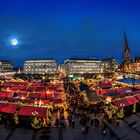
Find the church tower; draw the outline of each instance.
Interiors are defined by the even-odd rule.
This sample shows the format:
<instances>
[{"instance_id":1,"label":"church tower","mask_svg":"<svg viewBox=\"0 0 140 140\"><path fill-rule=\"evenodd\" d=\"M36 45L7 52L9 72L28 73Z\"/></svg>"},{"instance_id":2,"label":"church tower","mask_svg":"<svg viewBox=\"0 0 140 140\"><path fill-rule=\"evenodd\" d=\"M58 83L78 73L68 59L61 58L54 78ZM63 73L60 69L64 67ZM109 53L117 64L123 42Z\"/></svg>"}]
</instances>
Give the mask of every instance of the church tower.
<instances>
[{"instance_id":1,"label":"church tower","mask_svg":"<svg viewBox=\"0 0 140 140\"><path fill-rule=\"evenodd\" d=\"M129 64L131 59L130 56L130 50L128 46L128 43L125 31L124 33L124 47L123 60L122 59L124 65L125 64Z\"/></svg>"}]
</instances>

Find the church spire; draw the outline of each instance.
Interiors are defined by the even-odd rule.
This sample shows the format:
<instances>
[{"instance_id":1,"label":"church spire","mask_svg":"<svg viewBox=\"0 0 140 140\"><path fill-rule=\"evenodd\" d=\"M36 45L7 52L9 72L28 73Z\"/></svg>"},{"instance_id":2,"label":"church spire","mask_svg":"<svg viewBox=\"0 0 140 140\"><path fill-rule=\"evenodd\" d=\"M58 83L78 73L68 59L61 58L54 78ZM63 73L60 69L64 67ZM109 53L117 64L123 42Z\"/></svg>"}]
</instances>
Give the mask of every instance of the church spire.
<instances>
[{"instance_id":1,"label":"church spire","mask_svg":"<svg viewBox=\"0 0 140 140\"><path fill-rule=\"evenodd\" d=\"M128 46L128 43L125 31L124 34L124 50L123 59L123 63L126 64L130 63L130 50Z\"/></svg>"}]
</instances>

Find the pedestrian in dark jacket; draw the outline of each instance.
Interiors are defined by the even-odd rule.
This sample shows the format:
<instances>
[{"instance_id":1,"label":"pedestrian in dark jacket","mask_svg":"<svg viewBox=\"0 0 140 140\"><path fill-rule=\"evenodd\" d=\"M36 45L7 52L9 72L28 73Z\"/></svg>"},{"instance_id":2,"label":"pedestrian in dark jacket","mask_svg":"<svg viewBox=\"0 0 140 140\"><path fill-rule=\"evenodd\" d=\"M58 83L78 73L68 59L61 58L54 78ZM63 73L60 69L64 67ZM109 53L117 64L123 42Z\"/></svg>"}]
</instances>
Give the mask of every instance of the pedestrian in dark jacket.
<instances>
[{"instance_id":1,"label":"pedestrian in dark jacket","mask_svg":"<svg viewBox=\"0 0 140 140\"><path fill-rule=\"evenodd\" d=\"M104 125L102 131L102 136L105 136L107 133L107 126L104 122Z\"/></svg>"},{"instance_id":2,"label":"pedestrian in dark jacket","mask_svg":"<svg viewBox=\"0 0 140 140\"><path fill-rule=\"evenodd\" d=\"M92 128L94 121L92 118L90 122Z\"/></svg>"},{"instance_id":3,"label":"pedestrian in dark jacket","mask_svg":"<svg viewBox=\"0 0 140 140\"><path fill-rule=\"evenodd\" d=\"M89 126L87 124L86 126L86 134L88 134L89 130Z\"/></svg>"},{"instance_id":4,"label":"pedestrian in dark jacket","mask_svg":"<svg viewBox=\"0 0 140 140\"><path fill-rule=\"evenodd\" d=\"M99 122L100 124L99 119L95 118L95 127L98 128L99 126Z\"/></svg>"},{"instance_id":5,"label":"pedestrian in dark jacket","mask_svg":"<svg viewBox=\"0 0 140 140\"><path fill-rule=\"evenodd\" d=\"M69 115L68 117L69 124L70 128L72 124L72 119Z\"/></svg>"},{"instance_id":6,"label":"pedestrian in dark jacket","mask_svg":"<svg viewBox=\"0 0 140 140\"><path fill-rule=\"evenodd\" d=\"M75 121L76 120L72 119L72 127L74 130L75 126Z\"/></svg>"},{"instance_id":7,"label":"pedestrian in dark jacket","mask_svg":"<svg viewBox=\"0 0 140 140\"><path fill-rule=\"evenodd\" d=\"M105 136L107 132L106 128L104 127L102 130L102 136Z\"/></svg>"}]
</instances>

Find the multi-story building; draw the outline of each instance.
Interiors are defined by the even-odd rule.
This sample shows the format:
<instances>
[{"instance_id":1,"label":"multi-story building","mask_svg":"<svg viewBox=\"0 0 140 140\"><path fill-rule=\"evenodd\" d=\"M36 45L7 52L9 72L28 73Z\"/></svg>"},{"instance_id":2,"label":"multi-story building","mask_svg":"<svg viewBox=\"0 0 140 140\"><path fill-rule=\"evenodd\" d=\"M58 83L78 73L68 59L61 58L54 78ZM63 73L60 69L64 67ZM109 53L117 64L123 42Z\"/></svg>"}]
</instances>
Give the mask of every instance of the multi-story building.
<instances>
[{"instance_id":1,"label":"multi-story building","mask_svg":"<svg viewBox=\"0 0 140 140\"><path fill-rule=\"evenodd\" d=\"M135 73L139 74L140 72L140 58L139 57L135 57L134 60L133 58L129 64L123 65L123 71L131 73Z\"/></svg>"},{"instance_id":2,"label":"multi-story building","mask_svg":"<svg viewBox=\"0 0 140 140\"><path fill-rule=\"evenodd\" d=\"M13 77L16 72L13 70L13 66L10 61L6 60L0 60L0 79L7 79Z\"/></svg>"},{"instance_id":3,"label":"multi-story building","mask_svg":"<svg viewBox=\"0 0 140 140\"><path fill-rule=\"evenodd\" d=\"M25 61L24 66L23 72L26 74L55 74L57 70L57 64L55 60L53 59L45 59L43 60L29 60Z\"/></svg>"},{"instance_id":4,"label":"multi-story building","mask_svg":"<svg viewBox=\"0 0 140 140\"><path fill-rule=\"evenodd\" d=\"M118 66L118 64L116 60L117 59L111 58L104 58L106 59L102 59L101 72L104 73L113 73L117 70Z\"/></svg>"},{"instance_id":5,"label":"multi-story building","mask_svg":"<svg viewBox=\"0 0 140 140\"><path fill-rule=\"evenodd\" d=\"M63 68L64 69L65 69L67 74L69 75L80 74L89 74L100 73L101 69L101 60L97 59L72 59L64 61Z\"/></svg>"},{"instance_id":6,"label":"multi-story building","mask_svg":"<svg viewBox=\"0 0 140 140\"><path fill-rule=\"evenodd\" d=\"M133 71L137 73L140 73L140 57L137 57L133 60L132 65Z\"/></svg>"},{"instance_id":7,"label":"multi-story building","mask_svg":"<svg viewBox=\"0 0 140 140\"><path fill-rule=\"evenodd\" d=\"M4 60L0 60L0 71L3 72L9 72L13 71L13 67L10 61Z\"/></svg>"}]
</instances>

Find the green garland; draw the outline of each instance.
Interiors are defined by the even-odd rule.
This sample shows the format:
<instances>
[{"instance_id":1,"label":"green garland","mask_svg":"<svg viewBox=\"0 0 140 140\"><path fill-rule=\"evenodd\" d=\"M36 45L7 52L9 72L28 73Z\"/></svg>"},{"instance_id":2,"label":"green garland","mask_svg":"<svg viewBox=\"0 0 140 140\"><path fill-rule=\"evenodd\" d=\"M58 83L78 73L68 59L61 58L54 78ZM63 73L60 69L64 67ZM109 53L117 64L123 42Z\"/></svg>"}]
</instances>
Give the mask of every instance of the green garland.
<instances>
[{"instance_id":1,"label":"green garland","mask_svg":"<svg viewBox=\"0 0 140 140\"><path fill-rule=\"evenodd\" d=\"M136 113L136 103L135 105L134 103L132 112L135 113Z\"/></svg>"},{"instance_id":2,"label":"green garland","mask_svg":"<svg viewBox=\"0 0 140 140\"><path fill-rule=\"evenodd\" d=\"M118 110L117 116L120 120L121 119L124 117L124 109L122 107L119 112Z\"/></svg>"},{"instance_id":3,"label":"green garland","mask_svg":"<svg viewBox=\"0 0 140 140\"><path fill-rule=\"evenodd\" d=\"M36 129L38 129L42 128L43 124L42 122L37 119L37 117L34 117L32 123L31 121L31 126Z\"/></svg>"},{"instance_id":4,"label":"green garland","mask_svg":"<svg viewBox=\"0 0 140 140\"><path fill-rule=\"evenodd\" d=\"M14 114L14 118L15 124L19 125L17 124L19 124L19 119L17 114Z\"/></svg>"}]
</instances>

